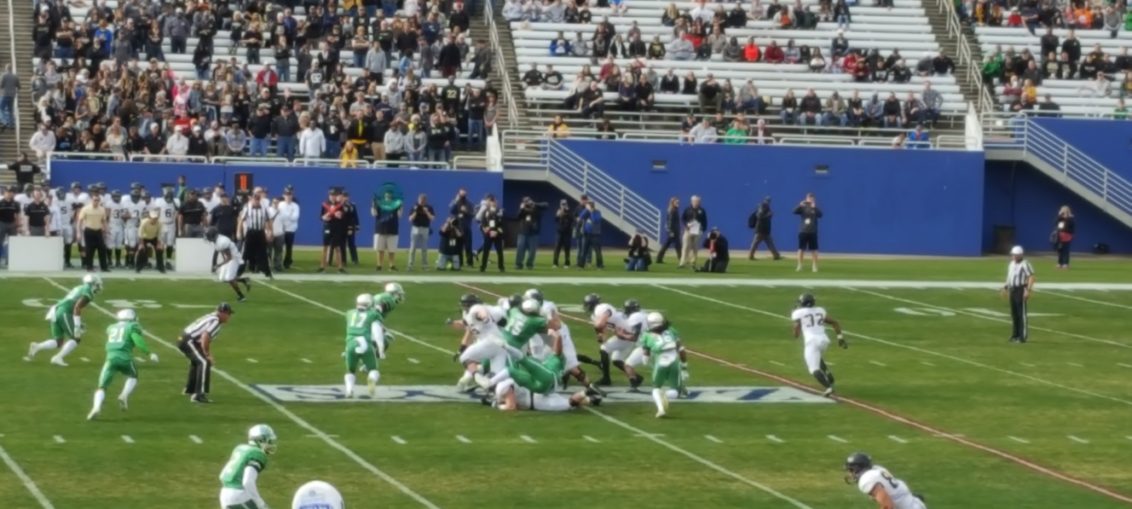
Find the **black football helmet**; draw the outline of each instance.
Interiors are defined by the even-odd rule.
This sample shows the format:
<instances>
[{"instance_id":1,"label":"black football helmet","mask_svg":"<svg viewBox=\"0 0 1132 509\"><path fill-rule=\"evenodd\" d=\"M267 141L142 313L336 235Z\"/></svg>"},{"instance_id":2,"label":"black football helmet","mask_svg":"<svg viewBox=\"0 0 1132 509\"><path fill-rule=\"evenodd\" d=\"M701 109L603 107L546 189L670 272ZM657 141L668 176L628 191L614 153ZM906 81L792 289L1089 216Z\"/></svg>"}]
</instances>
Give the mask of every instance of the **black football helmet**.
<instances>
[{"instance_id":1,"label":"black football helmet","mask_svg":"<svg viewBox=\"0 0 1132 509\"><path fill-rule=\"evenodd\" d=\"M60 188L55 189L55 190L54 194L57 200L65 200L66 196L66 191L65 189L60 187Z\"/></svg>"},{"instance_id":2,"label":"black football helmet","mask_svg":"<svg viewBox=\"0 0 1132 509\"><path fill-rule=\"evenodd\" d=\"M816 305L816 300L813 294L809 293L804 293L800 295L797 302L799 307L812 307Z\"/></svg>"},{"instance_id":3,"label":"black football helmet","mask_svg":"<svg viewBox=\"0 0 1132 509\"><path fill-rule=\"evenodd\" d=\"M81 183L77 181L73 181L71 184L70 188L73 190L77 189L81 191L82 189L82 185Z\"/></svg>"},{"instance_id":4,"label":"black football helmet","mask_svg":"<svg viewBox=\"0 0 1132 509\"><path fill-rule=\"evenodd\" d=\"M115 189L116 190L112 190L110 194L112 199L114 203L118 203L120 202L122 197L122 193L119 190Z\"/></svg>"},{"instance_id":5,"label":"black football helmet","mask_svg":"<svg viewBox=\"0 0 1132 509\"><path fill-rule=\"evenodd\" d=\"M588 313L592 313L598 304L599 305L601 302L601 298L598 294L594 293L590 293L585 296L583 300L583 309Z\"/></svg>"},{"instance_id":6,"label":"black football helmet","mask_svg":"<svg viewBox=\"0 0 1132 509\"><path fill-rule=\"evenodd\" d=\"M845 463L845 469L847 473L845 479L847 483L854 484L864 472L872 468L873 464L871 458L867 454L860 452L855 452L848 457Z\"/></svg>"},{"instance_id":7,"label":"black football helmet","mask_svg":"<svg viewBox=\"0 0 1132 509\"><path fill-rule=\"evenodd\" d=\"M623 310L624 314L628 316L641 310L641 306L638 300L634 299L629 299L625 301Z\"/></svg>"},{"instance_id":8,"label":"black football helmet","mask_svg":"<svg viewBox=\"0 0 1132 509\"><path fill-rule=\"evenodd\" d=\"M509 307L515 309L521 309L522 301L523 303L523 298L522 294L515 293L511 295L508 299L509 303Z\"/></svg>"},{"instance_id":9,"label":"black football helmet","mask_svg":"<svg viewBox=\"0 0 1132 509\"><path fill-rule=\"evenodd\" d=\"M210 227L206 229L204 236L207 241L215 243L217 239L219 234L218 230L214 227Z\"/></svg>"},{"instance_id":10,"label":"black football helmet","mask_svg":"<svg viewBox=\"0 0 1132 509\"><path fill-rule=\"evenodd\" d=\"M465 311L469 310L473 306L482 303L482 299L476 294L472 293L468 293L460 296L460 302L461 308Z\"/></svg>"}]
</instances>

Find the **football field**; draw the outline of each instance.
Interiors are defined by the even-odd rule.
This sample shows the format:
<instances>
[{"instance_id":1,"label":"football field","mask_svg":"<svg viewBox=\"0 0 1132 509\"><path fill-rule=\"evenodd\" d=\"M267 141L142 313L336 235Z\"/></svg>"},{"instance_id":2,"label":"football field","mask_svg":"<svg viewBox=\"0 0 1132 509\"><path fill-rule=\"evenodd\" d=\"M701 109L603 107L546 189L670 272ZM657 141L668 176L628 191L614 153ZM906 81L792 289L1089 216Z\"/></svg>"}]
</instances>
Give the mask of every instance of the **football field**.
<instances>
[{"instance_id":1,"label":"football field","mask_svg":"<svg viewBox=\"0 0 1132 509\"><path fill-rule=\"evenodd\" d=\"M279 447L258 485L271 508L289 507L294 489L313 478L331 482L354 508L687 508L870 508L875 504L843 481L842 463L851 452L864 451L923 496L930 508L1114 508L1132 506L1132 276L1130 261L1081 259L1070 272L1054 272L1052 259L1033 259L1040 283L1030 306L1031 343L1011 345L1008 307L997 291L1005 271L1005 259L972 260L829 260L821 273L794 273L793 262L739 262L726 280L663 267L652 273L540 271L516 274L363 273L360 269L344 276L311 274L309 262L272 282L256 278L247 302L236 304L231 289L207 279L109 273L94 306L83 314L87 332L66 368L51 366L46 353L25 363L27 343L48 337L45 310L79 282L82 273L0 276L0 319L5 337L0 363L0 497L6 507L76 509L217 508L218 475L228 455L253 423L268 423L279 436ZM689 349L691 399L673 401L668 418L657 420L651 402L626 393L624 375L613 372L615 394L600 407L557 414L530 412L504 414L454 392L461 368L452 358L461 334L444 323L459 316L458 297L471 291L491 300L536 286L561 307L580 353L596 356L597 342L580 309L583 296L594 291L618 307L628 297L667 314ZM359 292L376 293L390 279L402 282L408 298L386 321L396 338L381 367L378 397L342 398L344 317ZM135 308L159 363L139 362L140 383L124 413L113 404L123 379L112 384L100 419L85 420L104 356L105 328L122 307ZM816 397L817 384L805 370L800 341L792 339L789 315L801 291L809 291L846 329L849 349L830 348L826 356L837 379L837 400ZM236 312L212 348L216 362L210 405L191 404L182 393L188 363L175 347L181 328L223 300L232 302Z\"/></svg>"}]
</instances>

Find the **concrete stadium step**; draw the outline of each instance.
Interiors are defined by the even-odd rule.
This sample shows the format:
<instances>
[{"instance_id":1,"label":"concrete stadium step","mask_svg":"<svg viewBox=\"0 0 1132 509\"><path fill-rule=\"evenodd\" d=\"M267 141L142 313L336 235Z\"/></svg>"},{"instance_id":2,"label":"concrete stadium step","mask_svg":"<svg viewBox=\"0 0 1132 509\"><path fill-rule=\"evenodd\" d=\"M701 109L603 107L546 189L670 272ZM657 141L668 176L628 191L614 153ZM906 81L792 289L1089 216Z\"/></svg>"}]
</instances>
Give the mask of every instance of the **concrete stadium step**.
<instances>
[{"instance_id":1,"label":"concrete stadium step","mask_svg":"<svg viewBox=\"0 0 1132 509\"><path fill-rule=\"evenodd\" d=\"M20 134L22 139L17 138L15 130L10 128L0 135L0 163L4 166L18 158L20 153L27 150L26 143L35 129L35 116L30 94L31 86L31 64L33 53L32 31L34 15L34 4L30 2L17 2L11 2L14 31L13 38L0 35L0 61L8 61L14 50L15 58L14 65L21 82L22 89L17 102L18 109L13 113L19 116L21 125ZM6 185L15 179L8 171L0 171L0 183ZM15 40L15 49L10 47L11 40Z\"/></svg>"},{"instance_id":2,"label":"concrete stadium step","mask_svg":"<svg viewBox=\"0 0 1132 509\"><path fill-rule=\"evenodd\" d=\"M970 103L979 104L979 96L981 92L972 82L968 67L959 64L959 40L949 36L947 28L950 11L940 11L936 0L921 0L934 36L941 49L942 53L950 57L956 62L955 77L965 100ZM981 62L983 57L982 52L967 29L962 29L960 35L966 41L972 52L972 59L976 62Z\"/></svg>"}]
</instances>

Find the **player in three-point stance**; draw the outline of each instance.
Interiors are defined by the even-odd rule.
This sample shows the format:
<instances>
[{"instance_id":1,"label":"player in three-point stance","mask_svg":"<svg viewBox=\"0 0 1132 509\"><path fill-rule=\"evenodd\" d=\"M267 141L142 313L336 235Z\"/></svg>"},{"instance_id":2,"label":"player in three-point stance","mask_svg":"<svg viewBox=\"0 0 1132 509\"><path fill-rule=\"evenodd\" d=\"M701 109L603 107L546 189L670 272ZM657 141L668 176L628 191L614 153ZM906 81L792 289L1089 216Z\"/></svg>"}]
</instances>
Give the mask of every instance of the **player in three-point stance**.
<instances>
[{"instance_id":1,"label":"player in three-point stance","mask_svg":"<svg viewBox=\"0 0 1132 509\"><path fill-rule=\"evenodd\" d=\"M369 294L359 294L356 299L356 308L346 313L346 336L345 355L346 373L344 377L346 398L353 398L356 374L360 366L365 366L370 397L374 397L380 376L378 369L378 357L384 358L383 350L376 352L376 345L384 343L384 332L381 326L380 315L374 308L373 296Z\"/></svg>"},{"instance_id":2,"label":"player in three-point stance","mask_svg":"<svg viewBox=\"0 0 1132 509\"><path fill-rule=\"evenodd\" d=\"M824 388L823 396L831 397L834 392L834 376L825 364L823 356L830 343L829 339L826 333L826 325L832 326L835 330L839 346L847 349L849 344L845 341L840 323L830 317L822 307L817 306L815 297L811 294L805 293L798 298L798 306L792 313L791 318L794 322L793 333L794 338L798 338L800 334L804 337L804 358L808 371Z\"/></svg>"},{"instance_id":3,"label":"player in three-point stance","mask_svg":"<svg viewBox=\"0 0 1132 509\"><path fill-rule=\"evenodd\" d=\"M852 454L847 460L845 466L847 473L845 479L848 484L856 484L859 490L877 502L879 509L927 509L922 497L913 493L907 483L892 476L884 467L873 464L871 458L866 454L858 452Z\"/></svg>"},{"instance_id":4,"label":"player in three-point stance","mask_svg":"<svg viewBox=\"0 0 1132 509\"><path fill-rule=\"evenodd\" d=\"M121 309L116 316L117 322L107 328L106 360L102 368L97 389L94 395L93 407L87 418L92 421L99 415L105 396L105 391L109 386L116 371L128 377L118 398L120 409L125 410L128 406L128 398L138 383L138 371L133 359L133 351L135 347L148 355L151 362L158 362L158 354L150 352L148 346L144 340L142 329L138 323L136 312L132 309Z\"/></svg>"},{"instance_id":5,"label":"player in three-point stance","mask_svg":"<svg viewBox=\"0 0 1132 509\"><path fill-rule=\"evenodd\" d=\"M97 274L88 274L83 277L82 284L71 289L65 297L50 308L45 319L51 322L51 338L41 342L32 342L29 346L28 354L24 359L30 362L39 351L59 348L60 352L51 358L51 364L62 366L68 366L63 359L77 347L85 330L83 326L81 316L86 307L94 302L94 296L102 290L103 286L102 279Z\"/></svg>"},{"instance_id":6,"label":"player in three-point stance","mask_svg":"<svg viewBox=\"0 0 1132 509\"><path fill-rule=\"evenodd\" d=\"M275 452L277 443L276 434L269 425L259 424L249 428L247 443L236 446L219 476L222 486L219 497L221 509L268 509L267 505L258 491L256 483L259 475L267 466L267 456Z\"/></svg>"},{"instance_id":7,"label":"player in three-point stance","mask_svg":"<svg viewBox=\"0 0 1132 509\"><path fill-rule=\"evenodd\" d=\"M250 292L250 278L242 276L245 269L242 254L234 241L228 237L219 233L215 227L209 227L205 232L205 239L214 245L215 251L220 254L221 260L212 269L217 275L218 281L229 284L235 292L239 302L243 302L247 299L236 283L242 283L246 291Z\"/></svg>"}]
</instances>

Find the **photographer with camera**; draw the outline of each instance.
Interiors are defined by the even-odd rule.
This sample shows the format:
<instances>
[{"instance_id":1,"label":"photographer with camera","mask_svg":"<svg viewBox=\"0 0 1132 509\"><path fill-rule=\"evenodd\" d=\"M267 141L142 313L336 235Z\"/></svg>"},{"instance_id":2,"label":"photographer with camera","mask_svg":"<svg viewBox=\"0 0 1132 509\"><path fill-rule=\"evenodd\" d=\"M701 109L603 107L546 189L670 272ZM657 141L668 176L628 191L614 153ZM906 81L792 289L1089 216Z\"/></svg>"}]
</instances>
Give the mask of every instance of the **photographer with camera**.
<instances>
[{"instance_id":1,"label":"photographer with camera","mask_svg":"<svg viewBox=\"0 0 1132 509\"><path fill-rule=\"evenodd\" d=\"M802 220L798 237L799 241L796 271L801 271L804 258L805 251L809 250L811 253L813 273L818 271L818 221L823 215L821 210L817 207L814 193L808 193L805 198L794 210L794 214L801 216Z\"/></svg>"},{"instance_id":2,"label":"photographer with camera","mask_svg":"<svg viewBox=\"0 0 1132 509\"><path fill-rule=\"evenodd\" d=\"M464 246L468 241L464 236L464 231L461 223L461 219L457 216L453 215L448 217L439 230L440 243L438 249L439 254L437 268L439 270L452 270L457 271L461 270L461 258L464 251Z\"/></svg>"},{"instance_id":3,"label":"photographer with camera","mask_svg":"<svg viewBox=\"0 0 1132 509\"><path fill-rule=\"evenodd\" d=\"M490 258L490 250L495 249L499 272L504 272L503 243L503 211L499 208L495 199L492 195L488 195L484 202L478 215L484 239L484 243L480 250L481 255L480 264L480 272L485 272Z\"/></svg>"},{"instance_id":4,"label":"photographer with camera","mask_svg":"<svg viewBox=\"0 0 1132 509\"><path fill-rule=\"evenodd\" d=\"M627 271L647 271L652 262L650 253L649 240L641 231L634 234L629 243L627 258L625 259Z\"/></svg>"},{"instance_id":5,"label":"photographer with camera","mask_svg":"<svg viewBox=\"0 0 1132 509\"><path fill-rule=\"evenodd\" d=\"M421 252L421 269L427 271L429 267L428 256L428 238L431 232L431 224L435 216L434 208L428 204L426 194L422 193L418 197L417 203L413 207L409 216L411 226L409 259L407 267L409 271L413 270L417 251Z\"/></svg>"},{"instance_id":6,"label":"photographer with camera","mask_svg":"<svg viewBox=\"0 0 1132 509\"><path fill-rule=\"evenodd\" d=\"M538 239L541 227L541 214L549 205L544 202L536 202L528 196L522 198L517 218L519 225L519 229L517 239L516 262L516 270L522 270L524 267L529 270L533 269L533 264L538 244Z\"/></svg>"},{"instance_id":7,"label":"photographer with camera","mask_svg":"<svg viewBox=\"0 0 1132 509\"><path fill-rule=\"evenodd\" d=\"M575 222L576 215L570 207L567 199L560 200L560 206L555 215L556 237L553 262L553 267L558 269L560 252L565 251L565 268L570 268L570 257L572 238Z\"/></svg>"},{"instance_id":8,"label":"photographer with camera","mask_svg":"<svg viewBox=\"0 0 1132 509\"><path fill-rule=\"evenodd\" d=\"M475 215L475 206L471 202L467 196L467 190L464 188L460 188L457 193L456 197L450 205L449 210L450 215L456 218L458 224L461 230L461 236L464 240L462 246L464 258L463 265L473 265L474 263L472 244L472 226Z\"/></svg>"},{"instance_id":9,"label":"photographer with camera","mask_svg":"<svg viewBox=\"0 0 1132 509\"><path fill-rule=\"evenodd\" d=\"M729 264L729 243L726 237L720 232L718 227L713 227L708 235L703 242L703 247L708 250L708 259L697 272L725 273Z\"/></svg>"}]
</instances>

